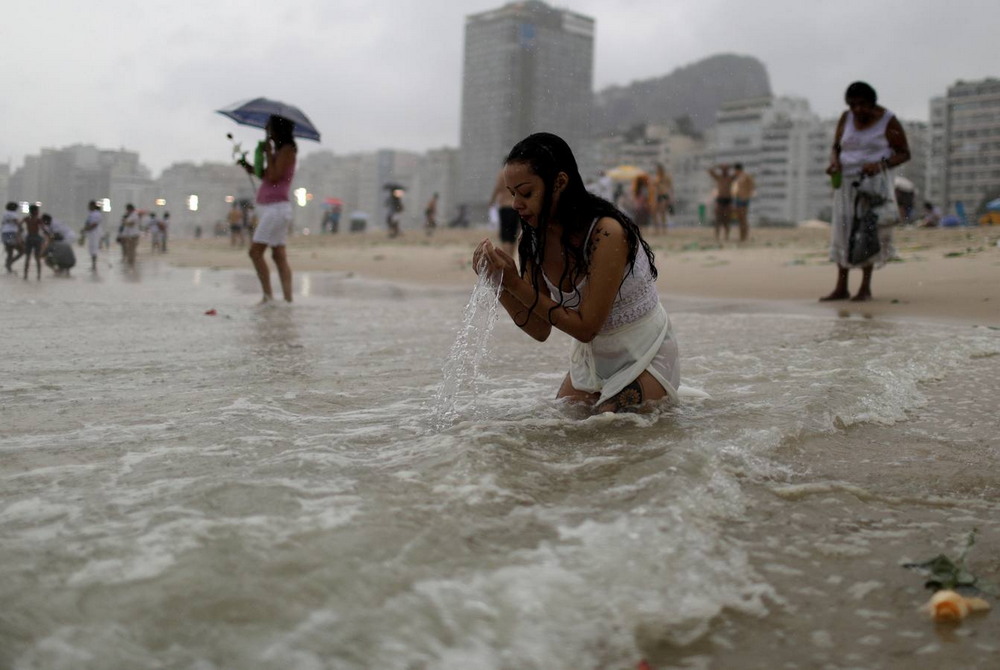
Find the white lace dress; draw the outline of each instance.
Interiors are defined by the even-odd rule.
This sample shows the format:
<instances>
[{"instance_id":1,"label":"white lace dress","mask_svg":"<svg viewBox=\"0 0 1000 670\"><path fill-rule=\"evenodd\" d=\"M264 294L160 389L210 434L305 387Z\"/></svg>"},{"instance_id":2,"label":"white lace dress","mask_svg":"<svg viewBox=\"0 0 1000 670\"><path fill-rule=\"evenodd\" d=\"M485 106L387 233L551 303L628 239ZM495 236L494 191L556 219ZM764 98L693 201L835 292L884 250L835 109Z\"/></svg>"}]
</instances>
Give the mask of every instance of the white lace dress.
<instances>
[{"instance_id":1,"label":"white lace dress","mask_svg":"<svg viewBox=\"0 0 1000 670\"><path fill-rule=\"evenodd\" d=\"M679 350L673 334L669 318L659 299L647 256L640 246L637 251L633 272L628 272L613 305L609 318L592 342L584 343L574 339L571 354L570 377L573 385L577 390L600 393L599 404L615 396L644 371L648 371L663 387L672 400L677 400L680 381ZM564 293L543 274L553 300L562 300L563 307L579 307L580 291ZM585 280L577 288L582 290Z\"/></svg>"}]
</instances>

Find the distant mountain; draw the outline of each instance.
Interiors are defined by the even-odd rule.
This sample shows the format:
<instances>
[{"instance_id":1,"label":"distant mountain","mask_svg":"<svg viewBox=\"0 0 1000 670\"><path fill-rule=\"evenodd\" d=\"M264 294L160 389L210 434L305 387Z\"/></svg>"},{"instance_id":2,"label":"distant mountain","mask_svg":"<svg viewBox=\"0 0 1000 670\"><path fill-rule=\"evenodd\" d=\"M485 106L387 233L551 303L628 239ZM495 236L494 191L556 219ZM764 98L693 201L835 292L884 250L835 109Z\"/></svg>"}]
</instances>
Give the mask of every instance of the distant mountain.
<instances>
[{"instance_id":1,"label":"distant mountain","mask_svg":"<svg viewBox=\"0 0 1000 670\"><path fill-rule=\"evenodd\" d=\"M702 132L714 123L716 112L724 102L746 98L771 95L769 76L763 63L753 57L722 53L675 70L666 76L634 82L625 86L612 86L595 94L595 130L598 135L645 123L661 123L687 116L690 120L690 128L697 132Z\"/></svg>"}]
</instances>

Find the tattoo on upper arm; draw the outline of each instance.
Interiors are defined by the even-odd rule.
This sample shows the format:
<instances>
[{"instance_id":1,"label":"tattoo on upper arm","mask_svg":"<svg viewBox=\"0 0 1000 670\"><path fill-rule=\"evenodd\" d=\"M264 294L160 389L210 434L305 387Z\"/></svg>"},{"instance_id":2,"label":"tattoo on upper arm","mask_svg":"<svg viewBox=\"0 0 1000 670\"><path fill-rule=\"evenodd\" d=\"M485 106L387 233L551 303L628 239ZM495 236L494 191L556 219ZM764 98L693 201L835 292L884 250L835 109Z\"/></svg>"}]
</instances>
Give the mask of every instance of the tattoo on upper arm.
<instances>
[{"instance_id":1,"label":"tattoo on upper arm","mask_svg":"<svg viewBox=\"0 0 1000 670\"><path fill-rule=\"evenodd\" d=\"M612 235L608 230L600 226L598 226L591 237L588 246L588 255L592 257L601 238L608 238Z\"/></svg>"}]
</instances>

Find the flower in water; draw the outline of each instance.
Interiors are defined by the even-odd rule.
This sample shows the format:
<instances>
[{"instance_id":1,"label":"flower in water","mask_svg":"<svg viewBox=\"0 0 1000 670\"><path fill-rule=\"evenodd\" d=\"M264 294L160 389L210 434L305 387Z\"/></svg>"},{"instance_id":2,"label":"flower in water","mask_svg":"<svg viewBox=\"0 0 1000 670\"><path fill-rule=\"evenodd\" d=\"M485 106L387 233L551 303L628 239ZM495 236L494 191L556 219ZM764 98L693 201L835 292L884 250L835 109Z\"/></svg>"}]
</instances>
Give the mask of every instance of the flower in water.
<instances>
[{"instance_id":1,"label":"flower in water","mask_svg":"<svg viewBox=\"0 0 1000 670\"><path fill-rule=\"evenodd\" d=\"M976 597L966 597L950 589L944 589L936 592L931 598L921 609L932 617L937 622L961 622L969 613L989 610L991 605L983 599Z\"/></svg>"}]
</instances>

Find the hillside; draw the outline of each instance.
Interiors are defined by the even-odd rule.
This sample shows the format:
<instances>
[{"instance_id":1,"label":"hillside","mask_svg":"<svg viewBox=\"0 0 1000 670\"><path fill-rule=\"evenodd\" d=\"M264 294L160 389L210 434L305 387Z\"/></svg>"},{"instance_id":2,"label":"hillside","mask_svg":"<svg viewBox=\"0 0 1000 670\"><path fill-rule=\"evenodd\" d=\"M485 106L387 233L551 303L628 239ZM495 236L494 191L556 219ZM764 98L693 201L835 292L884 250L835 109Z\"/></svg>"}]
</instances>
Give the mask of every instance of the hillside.
<instances>
[{"instance_id":1,"label":"hillside","mask_svg":"<svg viewBox=\"0 0 1000 670\"><path fill-rule=\"evenodd\" d=\"M615 86L604 89L595 95L595 130L601 134L647 122L662 122L686 116L690 118L694 131L701 132L713 124L716 112L722 103L738 99L771 95L771 86L766 68L762 62L753 57L722 53L683 67L662 77L633 82L625 86Z\"/></svg>"}]
</instances>

